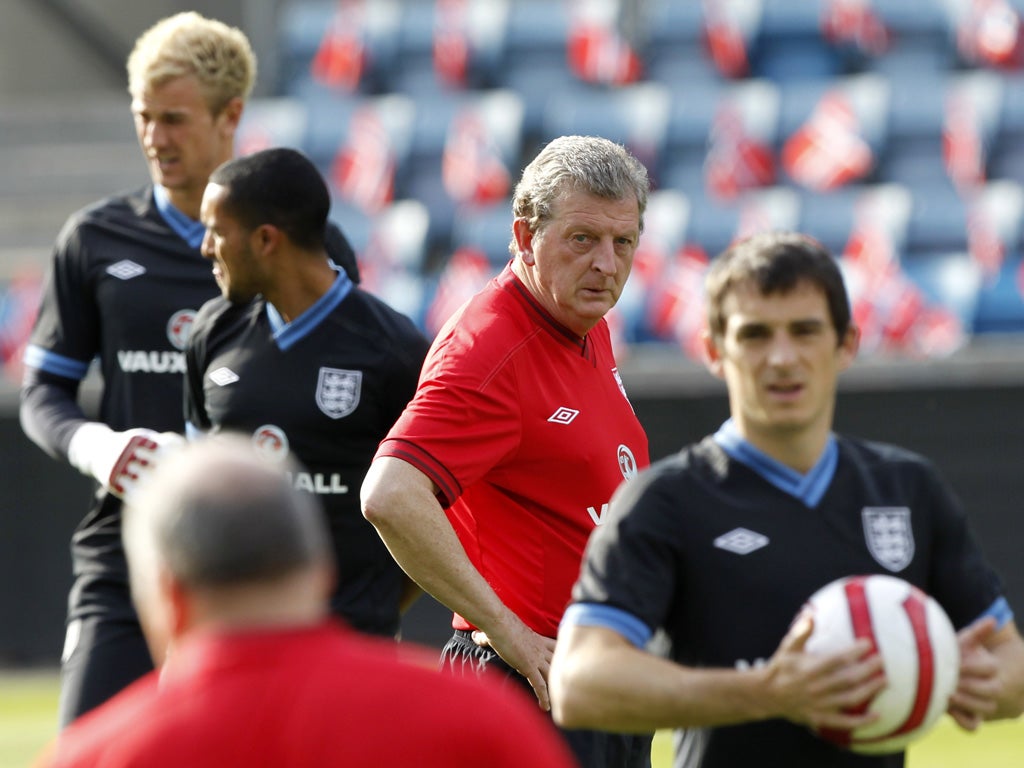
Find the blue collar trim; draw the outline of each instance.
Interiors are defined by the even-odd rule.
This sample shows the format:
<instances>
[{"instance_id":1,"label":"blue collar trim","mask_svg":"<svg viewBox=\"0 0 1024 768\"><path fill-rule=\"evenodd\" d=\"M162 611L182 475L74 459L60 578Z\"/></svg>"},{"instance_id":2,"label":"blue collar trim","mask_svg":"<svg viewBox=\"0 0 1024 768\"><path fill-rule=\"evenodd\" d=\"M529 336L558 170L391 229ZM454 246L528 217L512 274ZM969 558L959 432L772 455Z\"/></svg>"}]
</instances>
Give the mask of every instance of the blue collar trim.
<instances>
[{"instance_id":1,"label":"blue collar trim","mask_svg":"<svg viewBox=\"0 0 1024 768\"><path fill-rule=\"evenodd\" d=\"M154 185L154 197L157 209L170 227L194 249L199 250L205 233L205 228L201 223L190 218L175 207L170 200L168 191L160 185Z\"/></svg>"},{"instance_id":2,"label":"blue collar trim","mask_svg":"<svg viewBox=\"0 0 1024 768\"><path fill-rule=\"evenodd\" d=\"M336 278L330 289L311 306L291 322L286 322L273 305L267 302L266 309L273 337L280 350L285 351L313 331L347 296L353 287L353 283L343 270L332 263L332 267L336 273Z\"/></svg>"},{"instance_id":3,"label":"blue collar trim","mask_svg":"<svg viewBox=\"0 0 1024 768\"><path fill-rule=\"evenodd\" d=\"M810 508L816 507L826 492L834 476L838 461L838 448L834 435L830 435L822 455L812 469L805 475L783 464L756 448L741 436L733 420L729 418L714 435L714 440L731 458L744 464L780 490L798 499Z\"/></svg>"}]
</instances>

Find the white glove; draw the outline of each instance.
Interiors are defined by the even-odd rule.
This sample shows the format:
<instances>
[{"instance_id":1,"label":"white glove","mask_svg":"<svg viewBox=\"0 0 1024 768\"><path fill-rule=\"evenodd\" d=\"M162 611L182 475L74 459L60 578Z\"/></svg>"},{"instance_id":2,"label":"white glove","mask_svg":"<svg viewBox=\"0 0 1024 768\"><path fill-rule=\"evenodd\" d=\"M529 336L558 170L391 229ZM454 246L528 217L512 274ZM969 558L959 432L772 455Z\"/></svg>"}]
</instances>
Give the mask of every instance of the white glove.
<instances>
[{"instance_id":1,"label":"white glove","mask_svg":"<svg viewBox=\"0 0 1024 768\"><path fill-rule=\"evenodd\" d=\"M154 467L161 456L186 443L182 436L173 432L159 433L153 430L141 428L118 432L101 423L89 421L77 430L70 441L68 452L69 462L84 474L91 475L111 493L125 499L137 486L141 478Z\"/></svg>"}]
</instances>

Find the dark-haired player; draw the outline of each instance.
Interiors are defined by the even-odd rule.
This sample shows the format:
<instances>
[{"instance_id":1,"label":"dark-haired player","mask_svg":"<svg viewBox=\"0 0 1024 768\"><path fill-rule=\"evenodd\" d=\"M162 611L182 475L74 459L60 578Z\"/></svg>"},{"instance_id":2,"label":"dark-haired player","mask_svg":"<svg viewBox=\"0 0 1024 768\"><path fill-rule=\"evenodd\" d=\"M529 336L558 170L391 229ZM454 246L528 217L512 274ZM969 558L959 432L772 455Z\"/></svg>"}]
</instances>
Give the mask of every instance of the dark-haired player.
<instances>
[{"instance_id":1,"label":"dark-haired player","mask_svg":"<svg viewBox=\"0 0 1024 768\"><path fill-rule=\"evenodd\" d=\"M589 542L582 572L561 628L551 673L554 718L565 726L616 729L686 728L675 764L688 767L893 768L903 765L903 754L864 756L845 751L814 735L811 728L853 729L874 717L856 708L884 687L880 660L866 639L831 655L810 655L803 650L812 628L810 618L792 621L813 591L838 577L866 573L894 573L936 597L960 631L960 681L948 711L961 726L973 730L984 720L1019 716L1024 706L1024 645L995 573L984 559L962 507L926 459L899 448L832 433L837 377L853 360L859 343L841 273L833 257L813 240L796 234L772 233L739 242L713 261L707 280L708 328L706 351L711 371L727 382L731 417L717 432L654 465L616 495L608 519ZM642 646L659 627L671 638L671 660L645 653Z\"/></svg>"},{"instance_id":2,"label":"dark-haired player","mask_svg":"<svg viewBox=\"0 0 1024 768\"><path fill-rule=\"evenodd\" d=\"M139 473L156 461L163 448L180 441L184 346L196 309L218 291L207 264L198 251L204 233L198 210L209 172L232 155L235 132L256 74L256 60L243 32L194 13L182 13L161 21L140 36L127 62L132 116L153 184L104 199L72 215L58 235L38 317L27 351L20 420L27 435L50 455L64 459L99 483L94 500L72 539L74 584L69 600L59 719L63 726L152 667L129 597L120 534L121 496L131 490ZM103 381L98 416L92 421L78 404L79 385L97 357ZM332 248L336 260L355 272L354 255L340 232L334 232Z\"/></svg>"},{"instance_id":3,"label":"dark-haired player","mask_svg":"<svg viewBox=\"0 0 1024 768\"><path fill-rule=\"evenodd\" d=\"M403 596L416 594L359 508L358 491L377 446L412 397L428 342L409 319L353 284L346 274L329 260L324 244L330 201L327 185L313 164L300 151L273 148L227 162L212 173L203 199L201 217L207 229L202 252L211 261L222 295L200 308L187 349L186 418L190 428L211 432L247 432L270 460L292 455L304 466L292 478L297 488L319 496L326 511L339 566L339 581L331 601L334 612L360 631L393 636L397 632Z\"/></svg>"}]
</instances>

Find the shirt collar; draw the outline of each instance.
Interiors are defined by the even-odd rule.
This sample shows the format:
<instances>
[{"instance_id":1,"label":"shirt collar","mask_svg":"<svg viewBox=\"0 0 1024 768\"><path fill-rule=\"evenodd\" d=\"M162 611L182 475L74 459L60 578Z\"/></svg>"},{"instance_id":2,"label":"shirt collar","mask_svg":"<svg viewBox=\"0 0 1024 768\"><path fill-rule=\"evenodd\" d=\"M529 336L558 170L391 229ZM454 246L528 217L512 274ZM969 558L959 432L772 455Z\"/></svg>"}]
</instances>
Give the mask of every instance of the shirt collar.
<instances>
[{"instance_id":1,"label":"shirt collar","mask_svg":"<svg viewBox=\"0 0 1024 768\"><path fill-rule=\"evenodd\" d=\"M282 351L287 349L310 333L338 306L351 291L353 283L344 271L332 262L331 266L337 276L328 291L300 315L290 322L285 321L279 312L269 301L266 305L266 311L275 342Z\"/></svg>"},{"instance_id":2,"label":"shirt collar","mask_svg":"<svg viewBox=\"0 0 1024 768\"><path fill-rule=\"evenodd\" d=\"M830 434L821 456L808 473L803 474L783 464L755 447L741 436L734 422L730 417L714 435L715 442L733 459L745 465L780 490L800 500L808 507L814 507L820 502L833 478L838 461L838 448L834 435Z\"/></svg>"},{"instance_id":3,"label":"shirt collar","mask_svg":"<svg viewBox=\"0 0 1024 768\"><path fill-rule=\"evenodd\" d=\"M193 248L198 250L201 246L205 232L205 228L202 223L194 220L175 207L171 201L167 189L160 185L154 185L154 197L157 209L170 227Z\"/></svg>"}]
</instances>

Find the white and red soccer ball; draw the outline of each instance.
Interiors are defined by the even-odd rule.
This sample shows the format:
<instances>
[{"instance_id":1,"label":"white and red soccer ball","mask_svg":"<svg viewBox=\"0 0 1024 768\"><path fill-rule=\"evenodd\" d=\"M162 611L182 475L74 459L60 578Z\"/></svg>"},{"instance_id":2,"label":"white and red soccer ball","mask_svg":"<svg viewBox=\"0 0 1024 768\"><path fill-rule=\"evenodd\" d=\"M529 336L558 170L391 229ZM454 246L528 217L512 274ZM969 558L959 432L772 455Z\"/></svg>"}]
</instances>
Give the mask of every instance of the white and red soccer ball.
<instances>
[{"instance_id":1,"label":"white and red soccer ball","mask_svg":"<svg viewBox=\"0 0 1024 768\"><path fill-rule=\"evenodd\" d=\"M931 728L947 709L948 700L958 684L960 655L956 632L942 607L932 598L916 587L897 577L875 574L837 579L819 590L807 600L814 619L814 628L805 648L809 653L826 653L847 647L858 638L869 638L884 661L887 686L865 706L879 715L875 722L854 730L820 730L817 735L858 753L879 754L901 751Z\"/></svg>"}]
</instances>

